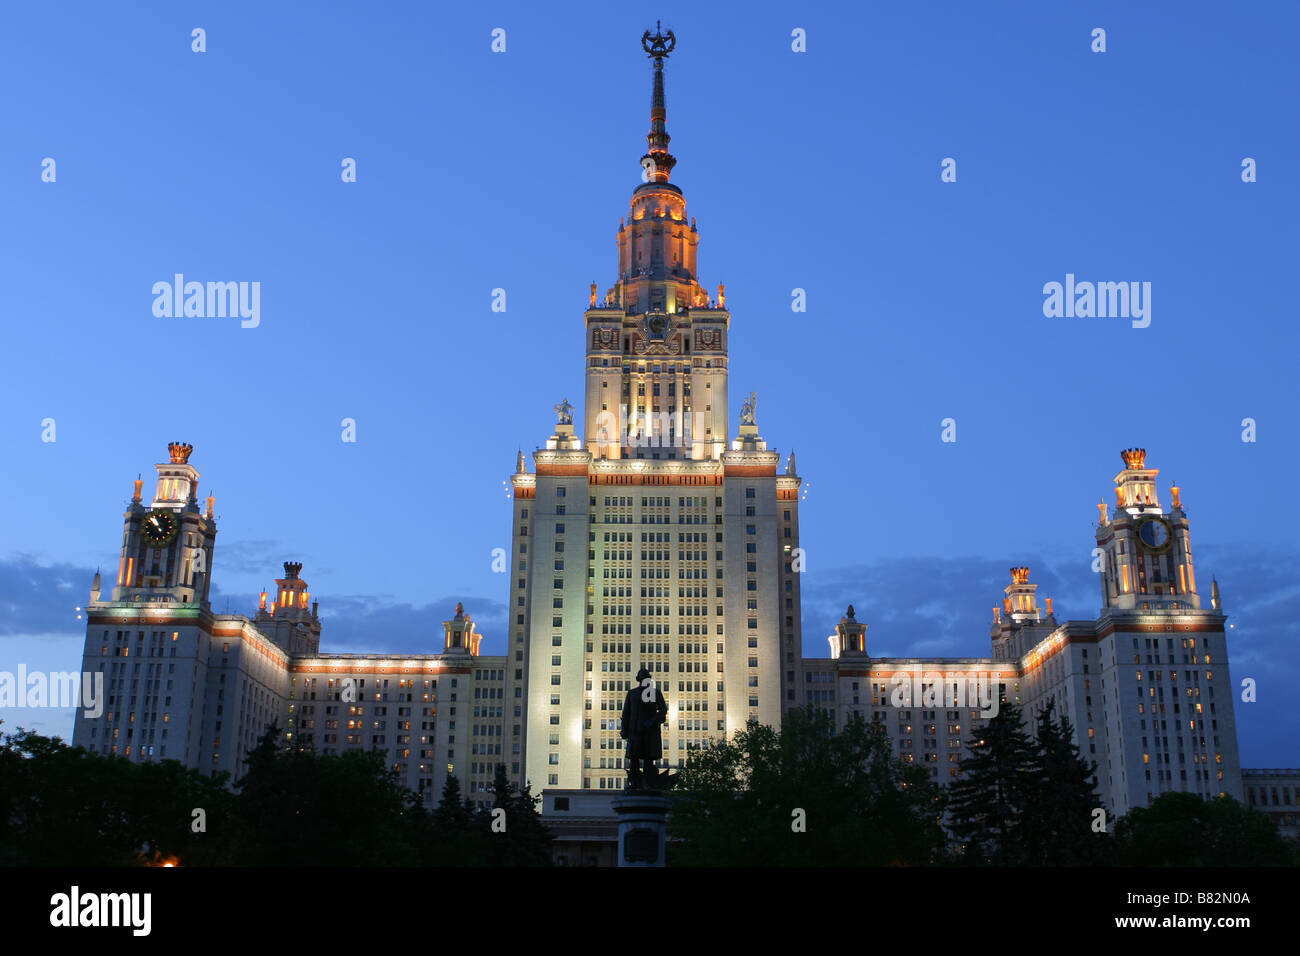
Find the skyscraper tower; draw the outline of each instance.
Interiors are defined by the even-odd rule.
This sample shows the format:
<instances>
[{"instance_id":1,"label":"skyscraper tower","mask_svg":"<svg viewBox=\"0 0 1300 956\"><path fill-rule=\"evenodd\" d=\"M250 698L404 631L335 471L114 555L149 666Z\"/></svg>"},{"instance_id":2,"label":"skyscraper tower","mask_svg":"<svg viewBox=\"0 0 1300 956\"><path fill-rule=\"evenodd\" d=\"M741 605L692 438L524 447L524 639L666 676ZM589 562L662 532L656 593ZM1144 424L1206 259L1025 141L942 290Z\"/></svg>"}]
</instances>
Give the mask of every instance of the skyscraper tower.
<instances>
[{"instance_id":1,"label":"skyscraper tower","mask_svg":"<svg viewBox=\"0 0 1300 956\"><path fill-rule=\"evenodd\" d=\"M740 729L751 716L774 726L795 702L800 666L798 478L791 454L784 470L757 430L755 392L743 402L735 438L729 428L727 351L730 320L721 283L712 299L698 278L698 229L686 213L684 193L670 178L677 161L668 151L664 62L675 47L675 35L658 30L641 38L653 66L651 117L642 176L616 234L618 277L601 298L592 282L584 318L586 382L581 439L574 433L573 408L567 399L556 405L556 430L533 456L533 474L520 454L512 480L514 508L509 641L511 664L526 689L515 701L514 740L523 740L525 778L536 788L622 789L625 777L618 721L624 694L643 665L667 696L666 763L673 766L691 750Z\"/></svg>"}]
</instances>

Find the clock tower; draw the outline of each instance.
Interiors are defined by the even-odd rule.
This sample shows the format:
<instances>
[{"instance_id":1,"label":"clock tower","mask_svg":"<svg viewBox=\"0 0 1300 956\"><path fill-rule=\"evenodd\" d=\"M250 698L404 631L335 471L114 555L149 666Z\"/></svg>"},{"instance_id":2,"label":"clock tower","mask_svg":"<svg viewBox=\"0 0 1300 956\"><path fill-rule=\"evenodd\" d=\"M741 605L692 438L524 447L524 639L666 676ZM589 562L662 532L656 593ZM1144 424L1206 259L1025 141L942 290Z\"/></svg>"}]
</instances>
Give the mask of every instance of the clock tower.
<instances>
[{"instance_id":1,"label":"clock tower","mask_svg":"<svg viewBox=\"0 0 1300 956\"><path fill-rule=\"evenodd\" d=\"M1101 575L1103 607L1126 610L1167 608L1174 609L1199 609L1201 605L1197 592L1186 513L1182 510L1178 485L1170 486L1171 506L1167 512L1160 505L1155 480L1159 470L1145 467L1145 449L1134 448L1120 452L1126 467L1114 477L1116 502L1114 516L1109 515L1105 502L1098 503L1099 517L1096 538L1103 562Z\"/></svg>"},{"instance_id":2,"label":"clock tower","mask_svg":"<svg viewBox=\"0 0 1300 956\"><path fill-rule=\"evenodd\" d=\"M216 525L212 510L214 499L209 496L201 513L197 499L199 473L188 461L193 445L177 442L168 444L169 460L156 465L157 479L153 499L147 507L142 502L142 479L135 479L133 494L124 517L124 532L117 576L111 599L116 602L191 604L208 609L210 575Z\"/></svg>"}]
</instances>

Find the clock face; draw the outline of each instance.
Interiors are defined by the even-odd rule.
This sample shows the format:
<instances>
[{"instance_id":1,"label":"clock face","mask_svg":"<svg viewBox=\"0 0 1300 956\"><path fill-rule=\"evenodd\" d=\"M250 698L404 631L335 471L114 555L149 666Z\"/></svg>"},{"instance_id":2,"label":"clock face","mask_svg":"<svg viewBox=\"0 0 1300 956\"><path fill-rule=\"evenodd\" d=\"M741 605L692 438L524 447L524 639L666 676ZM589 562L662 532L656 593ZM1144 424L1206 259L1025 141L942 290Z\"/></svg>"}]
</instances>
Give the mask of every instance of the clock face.
<instances>
[{"instance_id":1,"label":"clock face","mask_svg":"<svg viewBox=\"0 0 1300 956\"><path fill-rule=\"evenodd\" d=\"M651 335L655 337L662 337L667 330L668 324L667 316L660 314L650 316L648 323L648 329Z\"/></svg>"},{"instance_id":2,"label":"clock face","mask_svg":"<svg viewBox=\"0 0 1300 956\"><path fill-rule=\"evenodd\" d=\"M1152 517L1145 520L1137 530L1138 537L1145 548L1151 551L1164 551L1169 547L1172 541L1172 533L1169 524L1162 519Z\"/></svg>"},{"instance_id":3,"label":"clock face","mask_svg":"<svg viewBox=\"0 0 1300 956\"><path fill-rule=\"evenodd\" d=\"M179 529L179 523L174 513L164 510L151 510L146 514L141 527L141 533L146 543L154 547L161 547L171 542L175 537Z\"/></svg>"}]
</instances>

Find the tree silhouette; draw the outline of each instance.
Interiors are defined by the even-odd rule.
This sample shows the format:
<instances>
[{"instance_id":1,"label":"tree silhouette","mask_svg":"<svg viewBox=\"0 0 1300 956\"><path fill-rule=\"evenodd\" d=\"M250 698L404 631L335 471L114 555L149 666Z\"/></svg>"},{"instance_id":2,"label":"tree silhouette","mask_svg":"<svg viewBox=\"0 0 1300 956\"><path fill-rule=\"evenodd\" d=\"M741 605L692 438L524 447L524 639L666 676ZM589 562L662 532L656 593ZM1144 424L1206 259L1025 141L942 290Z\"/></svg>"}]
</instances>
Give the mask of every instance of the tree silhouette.
<instances>
[{"instance_id":1,"label":"tree silhouette","mask_svg":"<svg viewBox=\"0 0 1300 956\"><path fill-rule=\"evenodd\" d=\"M939 823L943 796L922 767L903 764L893 753L883 728L856 715L837 733L831 713L808 707L787 714L780 730L752 721L732 739L694 753L679 773L669 823L669 861L674 864L763 866L780 865L862 865L923 864L937 858L945 841Z\"/></svg>"}]
</instances>

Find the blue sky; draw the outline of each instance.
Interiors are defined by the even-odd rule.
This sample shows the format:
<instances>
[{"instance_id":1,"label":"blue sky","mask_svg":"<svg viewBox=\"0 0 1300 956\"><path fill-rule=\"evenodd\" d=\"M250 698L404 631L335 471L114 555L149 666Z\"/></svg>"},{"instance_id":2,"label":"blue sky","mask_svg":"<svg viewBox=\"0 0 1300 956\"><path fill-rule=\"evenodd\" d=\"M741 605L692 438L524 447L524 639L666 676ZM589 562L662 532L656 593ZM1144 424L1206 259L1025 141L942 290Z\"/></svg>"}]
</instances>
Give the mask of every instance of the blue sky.
<instances>
[{"instance_id":1,"label":"blue sky","mask_svg":"<svg viewBox=\"0 0 1300 956\"><path fill-rule=\"evenodd\" d=\"M114 566L129 483L182 438L217 501L216 610L249 611L284 559L298 559L326 618L325 648L437 650L441 622L462 599L500 652L506 580L490 571L491 549L508 544L510 508L500 482L551 431L553 403L582 395L582 316L588 283L613 284L615 229L641 173L651 74L637 38L660 17L679 39L665 73L674 175L699 226L701 281L728 288L732 393L757 392L759 430L782 454L793 448L810 491L803 507L805 654L820 656L845 604L855 603L873 654L986 654L988 616L1013 564L1028 564L1064 619L1096 616L1099 590L1089 567L1096 500L1108 499L1121 447L1146 446L1166 503L1170 477L1182 486L1201 584L1217 574L1231 620L1233 677L1257 676L1260 702L1237 707L1243 763L1300 766L1288 696L1300 678L1295 416L1297 214L1294 38L1300 17L1291 3L1255 4L1242 13L1211 4L786 5L341 5L132 5L0 10L0 81L10 94L0 118L0 281L6 373L0 381L0 669L75 667L82 638L74 614L96 565ZM179 272L197 280L261 282L261 321L154 317L152 285ZM1070 273L1082 280L1151 282L1152 322L1043 316L1043 286ZM15 711L0 718L66 732L64 716ZM356 158L357 183L340 182L342 158ZM957 442L940 442L940 421L956 419ZM1242 158L1257 161L1258 182L1241 182ZM356 420L357 443L341 442L341 419ZM207 52L191 52L192 28L206 29ZM791 312L792 289L806 289L807 313ZM957 182L940 182L944 158L956 159ZM492 289L506 289L507 311L491 312ZM506 30L506 53L491 52L492 29ZM1094 27L1106 29L1106 53L1091 52ZM807 31L807 53L791 51L793 29ZM1257 442L1241 441L1243 418L1256 420ZM43 158L56 160L56 182L41 182ZM56 442L41 441L43 419L56 420Z\"/></svg>"}]
</instances>

